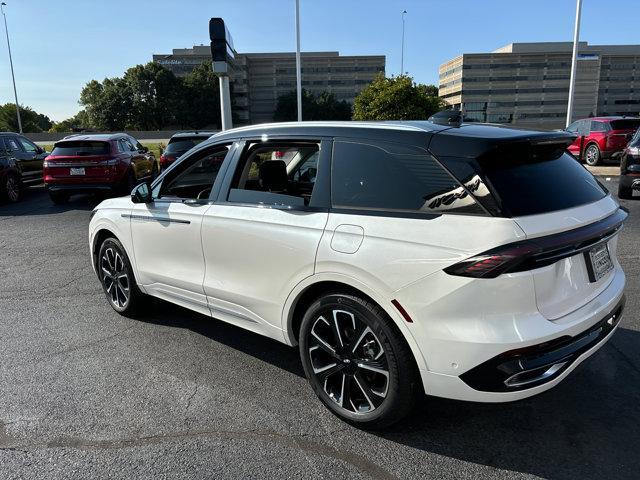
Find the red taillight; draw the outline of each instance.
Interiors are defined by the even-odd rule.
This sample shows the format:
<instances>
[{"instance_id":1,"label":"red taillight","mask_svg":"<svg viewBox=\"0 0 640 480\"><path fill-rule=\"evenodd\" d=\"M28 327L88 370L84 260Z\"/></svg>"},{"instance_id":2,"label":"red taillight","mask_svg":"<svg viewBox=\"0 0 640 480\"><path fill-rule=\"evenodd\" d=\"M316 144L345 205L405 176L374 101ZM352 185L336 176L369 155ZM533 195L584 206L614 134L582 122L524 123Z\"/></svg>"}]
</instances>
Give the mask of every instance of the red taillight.
<instances>
[{"instance_id":1,"label":"red taillight","mask_svg":"<svg viewBox=\"0 0 640 480\"><path fill-rule=\"evenodd\" d=\"M165 167L167 166L176 160L176 157L171 156L167 155L161 155L159 161L161 167Z\"/></svg>"},{"instance_id":2,"label":"red taillight","mask_svg":"<svg viewBox=\"0 0 640 480\"><path fill-rule=\"evenodd\" d=\"M445 269L446 273L454 275L478 278L495 278L509 269L513 268L531 255L540 251L540 247L533 244L526 243L522 243L516 246L510 245L492 250L453 265Z\"/></svg>"},{"instance_id":3,"label":"red taillight","mask_svg":"<svg viewBox=\"0 0 640 480\"><path fill-rule=\"evenodd\" d=\"M275 159L282 159L284 156L285 152L281 151L275 151L274 154Z\"/></svg>"}]
</instances>

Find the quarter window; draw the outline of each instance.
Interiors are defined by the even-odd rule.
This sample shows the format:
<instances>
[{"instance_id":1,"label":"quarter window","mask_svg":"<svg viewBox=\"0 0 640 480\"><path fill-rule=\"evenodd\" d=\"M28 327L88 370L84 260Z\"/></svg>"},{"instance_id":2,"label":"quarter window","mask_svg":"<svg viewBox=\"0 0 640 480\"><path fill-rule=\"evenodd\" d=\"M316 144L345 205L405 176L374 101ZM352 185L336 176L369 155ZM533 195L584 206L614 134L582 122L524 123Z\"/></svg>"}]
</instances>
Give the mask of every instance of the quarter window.
<instances>
[{"instance_id":1,"label":"quarter window","mask_svg":"<svg viewBox=\"0 0 640 480\"><path fill-rule=\"evenodd\" d=\"M18 144L14 138L9 138L5 137L4 141L7 148L8 149L13 152L17 152L21 151L21 150Z\"/></svg>"},{"instance_id":2,"label":"quarter window","mask_svg":"<svg viewBox=\"0 0 640 480\"><path fill-rule=\"evenodd\" d=\"M262 142L255 142L247 145L236 170L228 199L231 202L271 205L304 206L309 204L314 188L317 174L320 149L320 144L315 142L293 143L271 143L266 145Z\"/></svg>"},{"instance_id":3,"label":"quarter window","mask_svg":"<svg viewBox=\"0 0 640 480\"><path fill-rule=\"evenodd\" d=\"M425 150L415 147L383 142L369 143L360 143L345 141L336 141L334 145L332 173L332 202L335 207L377 210L397 210L414 212L437 213L445 211L463 213L485 213L466 189L436 162Z\"/></svg>"}]
</instances>

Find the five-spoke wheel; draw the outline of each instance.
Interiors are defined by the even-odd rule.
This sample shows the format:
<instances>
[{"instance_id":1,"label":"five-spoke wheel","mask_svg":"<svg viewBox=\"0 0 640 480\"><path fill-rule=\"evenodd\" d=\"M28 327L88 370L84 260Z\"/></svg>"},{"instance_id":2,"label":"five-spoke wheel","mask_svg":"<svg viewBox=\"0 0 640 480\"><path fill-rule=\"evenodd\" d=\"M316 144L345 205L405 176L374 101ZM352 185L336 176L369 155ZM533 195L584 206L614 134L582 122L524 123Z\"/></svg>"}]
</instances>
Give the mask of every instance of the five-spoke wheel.
<instances>
[{"instance_id":1,"label":"five-spoke wheel","mask_svg":"<svg viewBox=\"0 0 640 480\"><path fill-rule=\"evenodd\" d=\"M377 305L358 297L337 293L323 296L310 306L302 321L300 335L300 353L307 378L322 401L335 413L344 419L364 427L380 427L394 423L409 412L414 398L416 371L407 345L395 329L391 320Z\"/></svg>"}]
</instances>

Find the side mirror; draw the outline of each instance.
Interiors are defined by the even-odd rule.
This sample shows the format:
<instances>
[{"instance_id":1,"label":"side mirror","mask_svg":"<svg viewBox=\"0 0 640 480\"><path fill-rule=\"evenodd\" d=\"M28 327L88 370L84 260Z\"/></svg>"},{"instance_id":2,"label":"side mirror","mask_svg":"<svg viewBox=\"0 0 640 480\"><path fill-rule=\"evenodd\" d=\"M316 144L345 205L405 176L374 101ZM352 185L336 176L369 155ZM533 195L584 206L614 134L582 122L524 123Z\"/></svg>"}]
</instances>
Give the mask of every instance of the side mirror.
<instances>
[{"instance_id":1,"label":"side mirror","mask_svg":"<svg viewBox=\"0 0 640 480\"><path fill-rule=\"evenodd\" d=\"M38 146L36 146L37 150L36 149L37 153L37 154L41 154L47 152L42 147Z\"/></svg>"},{"instance_id":2,"label":"side mirror","mask_svg":"<svg viewBox=\"0 0 640 480\"><path fill-rule=\"evenodd\" d=\"M145 183L141 183L134 188L131 193L131 199L133 203L143 203L147 204L153 202L150 189L149 184Z\"/></svg>"},{"instance_id":3,"label":"side mirror","mask_svg":"<svg viewBox=\"0 0 640 480\"><path fill-rule=\"evenodd\" d=\"M138 151L141 153L147 153L149 152L149 148L144 146L142 146L142 148Z\"/></svg>"}]
</instances>

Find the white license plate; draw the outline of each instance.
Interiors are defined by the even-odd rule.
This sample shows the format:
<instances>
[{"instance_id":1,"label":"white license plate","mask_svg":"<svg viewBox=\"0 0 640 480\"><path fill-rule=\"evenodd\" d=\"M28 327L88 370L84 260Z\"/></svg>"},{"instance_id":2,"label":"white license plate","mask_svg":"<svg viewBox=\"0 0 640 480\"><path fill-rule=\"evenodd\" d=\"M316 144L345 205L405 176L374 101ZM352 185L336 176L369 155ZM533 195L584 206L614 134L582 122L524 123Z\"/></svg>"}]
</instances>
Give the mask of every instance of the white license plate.
<instances>
[{"instance_id":1,"label":"white license plate","mask_svg":"<svg viewBox=\"0 0 640 480\"><path fill-rule=\"evenodd\" d=\"M596 282L606 275L610 271L613 269L613 265L608 248L608 244L602 244L592 249L588 252L591 265L592 276L591 281Z\"/></svg>"},{"instance_id":2,"label":"white license plate","mask_svg":"<svg viewBox=\"0 0 640 480\"><path fill-rule=\"evenodd\" d=\"M84 167L80 167L82 168L70 168L69 171L69 175L84 175Z\"/></svg>"}]
</instances>

